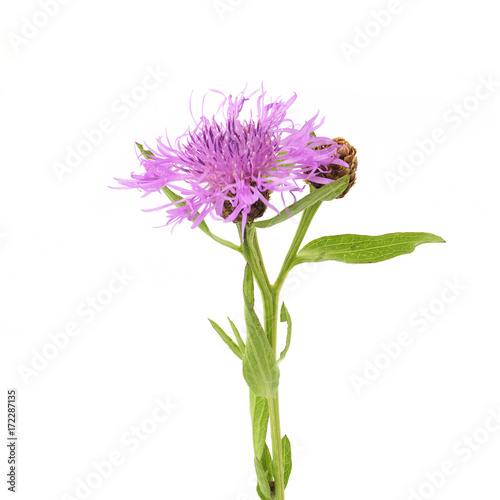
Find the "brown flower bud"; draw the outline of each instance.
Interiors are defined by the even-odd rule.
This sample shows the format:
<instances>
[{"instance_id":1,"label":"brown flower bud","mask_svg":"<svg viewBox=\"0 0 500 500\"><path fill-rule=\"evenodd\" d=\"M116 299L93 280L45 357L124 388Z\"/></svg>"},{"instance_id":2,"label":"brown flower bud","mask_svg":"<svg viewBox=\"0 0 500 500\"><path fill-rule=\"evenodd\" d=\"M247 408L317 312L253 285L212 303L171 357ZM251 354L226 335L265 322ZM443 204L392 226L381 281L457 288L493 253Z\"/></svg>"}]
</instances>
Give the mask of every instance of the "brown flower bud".
<instances>
[{"instance_id":1,"label":"brown flower bud","mask_svg":"<svg viewBox=\"0 0 500 500\"><path fill-rule=\"evenodd\" d=\"M336 149L336 155L339 155L339 158L344 161L349 165L349 168L334 164L327 164L328 172L318 175L330 179L337 180L346 175L350 177L348 188L337 198L343 198L355 183L358 161L357 162L356 150L351 144L342 137L339 137L332 140L341 146L340 148ZM316 188L320 188L322 184L311 182L312 185ZM329 146L320 146L320 149L324 149Z\"/></svg>"}]
</instances>

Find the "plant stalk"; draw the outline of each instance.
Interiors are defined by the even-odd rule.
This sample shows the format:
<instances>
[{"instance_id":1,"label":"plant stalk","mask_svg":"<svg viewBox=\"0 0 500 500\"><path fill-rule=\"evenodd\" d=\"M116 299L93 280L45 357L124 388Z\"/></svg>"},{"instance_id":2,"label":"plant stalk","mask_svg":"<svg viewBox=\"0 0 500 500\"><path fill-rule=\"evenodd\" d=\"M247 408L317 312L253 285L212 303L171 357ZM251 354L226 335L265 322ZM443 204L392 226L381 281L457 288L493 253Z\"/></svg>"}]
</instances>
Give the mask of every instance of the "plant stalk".
<instances>
[{"instance_id":1,"label":"plant stalk","mask_svg":"<svg viewBox=\"0 0 500 500\"><path fill-rule=\"evenodd\" d=\"M288 273L293 267L296 256L314 216L321 205L321 202L311 206L304 210L294 237L279 274L274 286L279 292L285 280Z\"/></svg>"},{"instance_id":2,"label":"plant stalk","mask_svg":"<svg viewBox=\"0 0 500 500\"><path fill-rule=\"evenodd\" d=\"M275 483L275 500L284 500L285 496L284 489L284 470L281 433L280 425L279 402L278 390L275 396L273 399L269 399L270 421L272 445L273 455L272 453L273 467L273 472Z\"/></svg>"},{"instance_id":3,"label":"plant stalk","mask_svg":"<svg viewBox=\"0 0 500 500\"><path fill-rule=\"evenodd\" d=\"M273 471L275 486L275 500L284 500L284 469L282 447L282 441L280 423L279 398L279 391L277 390L274 398L268 399L270 418L271 437L272 443ZM279 310L279 290L273 290L269 302L266 307L266 299L264 299L264 323L266 332L271 340L271 347L276 358L277 350L278 310Z\"/></svg>"},{"instance_id":4,"label":"plant stalk","mask_svg":"<svg viewBox=\"0 0 500 500\"><path fill-rule=\"evenodd\" d=\"M272 286L269 281L264 265L259 245L255 228L245 228L245 238L242 244L242 252L244 256L251 268L255 279L262 294L264 313L264 328L276 358L277 348L278 313L279 305L279 288ZM274 397L268 399L269 407L272 445L272 451L273 471L275 487L275 500L284 500L284 470L280 422L279 403L279 395L277 390Z\"/></svg>"},{"instance_id":5,"label":"plant stalk","mask_svg":"<svg viewBox=\"0 0 500 500\"><path fill-rule=\"evenodd\" d=\"M322 203L320 202L304 210L298 227L277 279L273 286L270 282L264 264L263 259L258 242L256 229L251 227L245 227L244 239L241 243L241 250L252 271L253 275L262 294L264 313L264 327L275 357L277 353L277 342L279 297L280 291L288 273L293 267L298 251L313 218ZM272 446L273 473L275 486L275 500L284 500L284 470L279 405L279 395L277 390L274 397L268 399L270 419ZM238 224L238 231L241 236L241 226Z\"/></svg>"}]
</instances>

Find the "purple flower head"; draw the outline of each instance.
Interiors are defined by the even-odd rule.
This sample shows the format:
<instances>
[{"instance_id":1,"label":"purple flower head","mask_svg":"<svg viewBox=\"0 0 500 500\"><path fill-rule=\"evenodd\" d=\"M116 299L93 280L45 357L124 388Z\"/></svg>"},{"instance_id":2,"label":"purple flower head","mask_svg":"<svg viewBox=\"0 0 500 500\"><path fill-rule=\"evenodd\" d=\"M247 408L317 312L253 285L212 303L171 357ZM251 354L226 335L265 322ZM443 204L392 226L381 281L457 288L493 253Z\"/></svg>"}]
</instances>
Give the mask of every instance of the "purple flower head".
<instances>
[{"instance_id":1,"label":"purple flower head","mask_svg":"<svg viewBox=\"0 0 500 500\"><path fill-rule=\"evenodd\" d=\"M216 114L210 118L202 114L193 131L189 130L178 138L173 146L168 139L158 138L156 148L146 147L150 151L139 155L143 172L131 174L131 179L116 179L125 188L138 188L144 192L144 196L167 187L182 196L180 202L166 204L154 210L166 209L169 224L189 219L195 228L208 215L218 220L223 219L227 222L241 222L243 226L264 212L255 215L255 206L270 207L277 211L269 201L271 192L280 192L282 199L285 192L293 193L304 189L303 181L325 184L332 181L320 175L326 171L324 166L332 163L347 166L335 153L339 146L326 137L317 137L312 134L323 122L316 124L317 114L301 126L297 126L286 115L296 98L296 94L287 101L266 99L266 92L262 89L246 96L244 91L235 97L213 90L222 96L222 101ZM246 103L253 98L255 106L246 119L241 116Z\"/></svg>"}]
</instances>

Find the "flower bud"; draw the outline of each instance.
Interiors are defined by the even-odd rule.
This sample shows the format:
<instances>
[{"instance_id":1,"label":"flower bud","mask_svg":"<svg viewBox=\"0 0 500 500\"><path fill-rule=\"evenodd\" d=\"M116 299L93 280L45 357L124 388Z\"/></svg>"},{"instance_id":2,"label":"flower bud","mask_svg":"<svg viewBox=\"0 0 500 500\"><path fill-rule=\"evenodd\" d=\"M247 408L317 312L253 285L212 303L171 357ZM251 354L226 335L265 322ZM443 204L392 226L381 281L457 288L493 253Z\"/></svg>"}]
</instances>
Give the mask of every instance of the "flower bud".
<instances>
[{"instance_id":1,"label":"flower bud","mask_svg":"<svg viewBox=\"0 0 500 500\"><path fill-rule=\"evenodd\" d=\"M332 164L327 165L328 172L319 175L328 179L337 180L346 175L350 177L348 188L337 198L343 198L355 183L356 179L357 165L358 163L356 154L357 150L347 141L343 137L339 137L332 140L337 144L340 145L335 154L342 160L348 164L348 168L340 165ZM311 182L312 185L316 188L320 188L322 184ZM324 146L321 148L325 148L328 146Z\"/></svg>"}]
</instances>

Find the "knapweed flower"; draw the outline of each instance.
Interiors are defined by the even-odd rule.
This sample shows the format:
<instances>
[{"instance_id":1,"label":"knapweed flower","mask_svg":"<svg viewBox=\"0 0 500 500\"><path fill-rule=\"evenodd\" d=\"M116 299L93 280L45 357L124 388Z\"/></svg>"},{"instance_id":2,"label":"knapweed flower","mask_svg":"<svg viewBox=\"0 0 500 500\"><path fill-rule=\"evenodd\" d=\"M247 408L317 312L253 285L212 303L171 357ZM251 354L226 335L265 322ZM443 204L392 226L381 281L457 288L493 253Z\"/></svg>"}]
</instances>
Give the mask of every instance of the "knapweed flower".
<instances>
[{"instance_id":1,"label":"knapweed flower","mask_svg":"<svg viewBox=\"0 0 500 500\"><path fill-rule=\"evenodd\" d=\"M214 91L221 96L222 101L216 113L210 118L203 113L193 130L189 130L178 138L173 145L168 138L158 138L156 148L149 147L138 156L144 171L131 174L131 179L117 179L123 188L139 188L147 195L167 187L182 197L180 201L163 205L154 210L166 209L169 224L189 220L195 227L209 215L216 219L245 224L262 215L267 206L275 209L270 200L271 194L303 191L304 181L322 185L333 181L324 176L326 165L334 163L345 167L349 166L335 153L340 146L327 137L316 137L314 133L324 121L317 123L318 113L299 127L286 114L296 99L296 95L287 100L267 100L265 90L261 89L247 96L244 91L235 97ZM245 120L242 115L247 102L253 99L255 106Z\"/></svg>"},{"instance_id":2,"label":"knapweed flower","mask_svg":"<svg viewBox=\"0 0 500 500\"><path fill-rule=\"evenodd\" d=\"M357 166L356 149L343 138L330 139L316 136L315 132L323 122L316 123L317 114L302 125L297 125L286 115L297 97L286 100L266 100L266 92L262 89L247 96L244 91L235 97L214 90L222 98L217 112L210 118L202 112L193 129L180 136L173 145L167 138L158 138L155 148L137 144L142 171L125 180L119 180L122 188L139 188L145 195L163 190L170 202L156 209L165 209L168 216L166 224L174 225L186 219L218 243L239 253L244 262L243 287L245 330L244 340L232 320L228 318L232 336L210 318L210 324L235 356L241 361L240 369L248 388L252 433L252 459L255 466L258 496L262 499L284 500L292 468L292 451L290 441L282 431L279 404L280 367L289 349L292 336L292 317L279 296L288 276L295 266L323 261L334 261L352 264L363 264L379 262L412 252L419 244L444 241L438 236L427 233L393 233L376 236L349 234L323 236L303 244L308 229L321 204L334 199L349 189L355 183ZM274 283L269 280L257 233L301 212L301 218ZM239 223L240 245L216 236L203 222L208 215L216 219ZM286 207L279 216L268 221L252 222L263 214L278 197L284 204L286 195L293 196L306 188L312 191L297 204ZM279 346L277 331L279 322L286 323L286 343L283 351ZM261 311L255 311L255 295L260 292ZM191 290L194 284L190 281L184 284ZM269 433L271 447L265 442ZM254 107L246 112L253 99Z\"/></svg>"}]
</instances>

